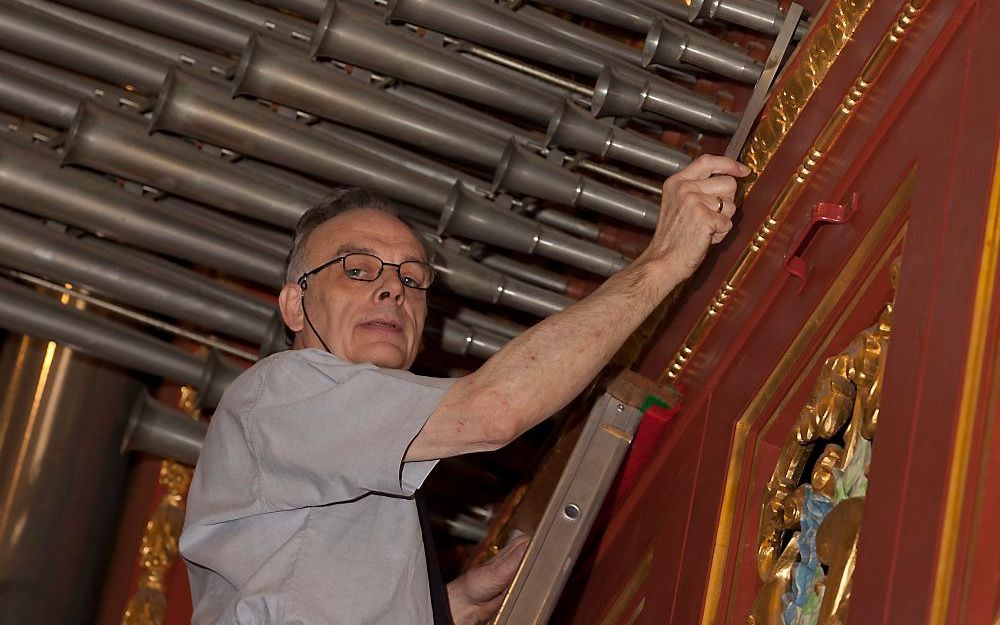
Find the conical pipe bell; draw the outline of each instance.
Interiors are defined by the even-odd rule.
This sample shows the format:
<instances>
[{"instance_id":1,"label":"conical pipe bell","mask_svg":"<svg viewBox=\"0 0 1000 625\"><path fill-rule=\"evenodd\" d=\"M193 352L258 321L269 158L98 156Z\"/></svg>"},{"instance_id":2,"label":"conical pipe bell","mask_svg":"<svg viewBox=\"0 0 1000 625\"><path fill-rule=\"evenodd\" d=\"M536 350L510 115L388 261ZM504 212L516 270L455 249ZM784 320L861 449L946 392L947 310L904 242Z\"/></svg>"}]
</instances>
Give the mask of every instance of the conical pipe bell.
<instances>
[{"instance_id":1,"label":"conical pipe bell","mask_svg":"<svg viewBox=\"0 0 1000 625\"><path fill-rule=\"evenodd\" d=\"M153 201L124 192L111 181L89 172L60 167L54 154L10 141L0 136L0 196L7 205L98 233L104 233L137 246L187 260L262 284L275 285L280 283L281 259L263 253L234 238L227 238L218 233L208 233L185 222Z\"/></svg>"},{"instance_id":2,"label":"conical pipe bell","mask_svg":"<svg viewBox=\"0 0 1000 625\"><path fill-rule=\"evenodd\" d=\"M507 146L503 159L495 172L493 183L494 190L505 190L566 205L583 207L621 220L636 225L651 229L655 228L658 221L659 207L655 204L567 170L529 151L511 140Z\"/></svg>"},{"instance_id":3,"label":"conical pipe bell","mask_svg":"<svg viewBox=\"0 0 1000 625\"><path fill-rule=\"evenodd\" d=\"M56 3L49 0L16 0L22 4L27 5L66 21L97 32L139 48L170 64L182 62L191 70L201 72L205 75L224 78L230 76L236 64L231 58L210 52L206 49L186 44L174 38L160 34L158 29L137 28L125 21L101 13L97 5L103 0L91 0L72 2L72 0ZM141 3L145 5L152 5L161 3ZM76 5L77 9L67 7Z\"/></svg>"},{"instance_id":4,"label":"conical pipe bell","mask_svg":"<svg viewBox=\"0 0 1000 625\"><path fill-rule=\"evenodd\" d=\"M143 118L123 115L86 100L81 106L66 136L63 164L76 164L144 183L163 191L286 228L293 228L302 214L316 203L321 197L269 181L219 158L199 151L182 140L160 135L148 136Z\"/></svg>"},{"instance_id":5,"label":"conical pipe bell","mask_svg":"<svg viewBox=\"0 0 1000 625\"><path fill-rule=\"evenodd\" d=\"M197 420L181 411L170 408L149 396L146 391L142 391L132 407L121 445L121 453L133 450L142 451L190 466L195 466L201 451L207 430L207 423Z\"/></svg>"},{"instance_id":6,"label":"conical pipe bell","mask_svg":"<svg viewBox=\"0 0 1000 625\"><path fill-rule=\"evenodd\" d=\"M116 254L114 244L95 244L93 239L75 237L46 226L40 221L0 208L0 219L5 225L0 231L0 264L57 281L92 287L134 307L193 323L214 332L258 342L264 337L269 321L269 312L266 306L253 310L250 301L245 306L233 307L221 303L218 298L204 296L201 292L185 288L170 278L164 268L137 263L128 254ZM188 274L190 279L200 282L206 289L226 291L229 287L180 266L173 266L172 272ZM232 292L248 301L248 296Z\"/></svg>"},{"instance_id":7,"label":"conical pipe bell","mask_svg":"<svg viewBox=\"0 0 1000 625\"><path fill-rule=\"evenodd\" d=\"M331 120L387 137L454 160L493 168L500 159L504 146L503 142L469 127L441 117L432 111L408 103L385 92L293 55L277 45L254 37L243 52L233 87L233 95L249 95L280 103Z\"/></svg>"},{"instance_id":8,"label":"conical pipe bell","mask_svg":"<svg viewBox=\"0 0 1000 625\"><path fill-rule=\"evenodd\" d=\"M43 12L22 5L0 4L0 48L119 85L131 87L143 93L155 93L163 80L169 65L159 58L132 45L64 21Z\"/></svg>"},{"instance_id":9,"label":"conical pipe bell","mask_svg":"<svg viewBox=\"0 0 1000 625\"><path fill-rule=\"evenodd\" d=\"M222 362L212 363L180 348L122 324L97 316L72 306L66 306L53 299L6 279L0 279L0 325L8 330L62 343L107 361L179 383L195 386L205 406L212 407L225 388L240 372L237 368ZM205 376L210 367L213 375ZM207 382L211 387L198 386Z\"/></svg>"},{"instance_id":10,"label":"conical pipe bell","mask_svg":"<svg viewBox=\"0 0 1000 625\"><path fill-rule=\"evenodd\" d=\"M691 22L701 19L716 19L721 21L739 25L763 34L774 36L778 34L783 25L785 17L776 5L760 2L756 0L691 0L688 4L688 12L687 19ZM797 24L793 39L801 39L809 28L804 21Z\"/></svg>"},{"instance_id":11,"label":"conical pipe bell","mask_svg":"<svg viewBox=\"0 0 1000 625\"><path fill-rule=\"evenodd\" d=\"M376 189L393 199L436 212L444 205L450 186L416 175L388 160L374 158L329 135L325 135L295 122L281 118L255 103L232 99L213 84L181 71L173 70L165 81L156 105L151 124L152 131L165 130L194 137L229 148L237 152L337 183Z\"/></svg>"},{"instance_id":12,"label":"conical pipe bell","mask_svg":"<svg viewBox=\"0 0 1000 625\"><path fill-rule=\"evenodd\" d=\"M383 24L366 9L342 0L330 0L313 37L312 57L320 59L334 59L371 70L507 112L541 125L545 125L558 103L558 98L528 84L510 79L507 75L488 67L470 62L451 52Z\"/></svg>"},{"instance_id":13,"label":"conical pipe bell","mask_svg":"<svg viewBox=\"0 0 1000 625\"><path fill-rule=\"evenodd\" d=\"M541 317L547 317L562 310L575 301L570 298L507 276L498 271L486 267L478 262L447 249L443 245L427 240L433 252L432 261L438 281L454 293L479 301L508 307Z\"/></svg>"},{"instance_id":14,"label":"conical pipe bell","mask_svg":"<svg viewBox=\"0 0 1000 625\"><path fill-rule=\"evenodd\" d=\"M627 266L629 261L616 252L593 243L575 238L558 230L548 228L529 218L507 211L497 209L468 192L461 183L455 183L438 225L438 234L453 235L468 238L511 250L541 256L606 277L613 274Z\"/></svg>"},{"instance_id":15,"label":"conical pipe bell","mask_svg":"<svg viewBox=\"0 0 1000 625\"><path fill-rule=\"evenodd\" d=\"M642 135L594 118L590 113L566 98L551 120L547 129L545 144L571 148L606 158L627 163L658 174L669 176L690 163L691 159L688 155Z\"/></svg>"},{"instance_id":16,"label":"conical pipe bell","mask_svg":"<svg viewBox=\"0 0 1000 625\"><path fill-rule=\"evenodd\" d=\"M470 356L487 359L496 353L508 342L507 338L493 333L481 328L472 327L450 318L444 318L443 323L441 344L443 351L454 354Z\"/></svg>"},{"instance_id":17,"label":"conical pipe bell","mask_svg":"<svg viewBox=\"0 0 1000 625\"><path fill-rule=\"evenodd\" d=\"M634 117L642 112L652 113L687 123L695 127L724 134L732 134L738 125L739 117L716 106L706 107L701 100L695 100L681 90L673 88L664 88L665 81L641 83L624 76L613 67L607 65L596 80L590 111L597 117L610 116Z\"/></svg>"},{"instance_id":18,"label":"conical pipe bell","mask_svg":"<svg viewBox=\"0 0 1000 625\"><path fill-rule=\"evenodd\" d=\"M763 71L763 66L737 47L720 41L707 35L697 36L685 30L674 27L666 20L655 20L651 26L644 43L642 58L643 67L654 64L677 67L686 64L707 70L728 78L750 84L756 83Z\"/></svg>"}]
</instances>

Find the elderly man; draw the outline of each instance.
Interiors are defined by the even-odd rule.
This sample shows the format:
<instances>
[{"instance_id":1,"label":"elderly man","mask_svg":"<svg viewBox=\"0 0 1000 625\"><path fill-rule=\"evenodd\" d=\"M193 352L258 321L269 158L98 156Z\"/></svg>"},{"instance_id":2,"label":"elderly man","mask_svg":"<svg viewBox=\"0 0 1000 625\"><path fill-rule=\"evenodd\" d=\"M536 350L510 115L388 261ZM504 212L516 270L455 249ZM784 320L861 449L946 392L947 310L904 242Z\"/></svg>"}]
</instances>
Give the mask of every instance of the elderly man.
<instances>
[{"instance_id":1,"label":"elderly man","mask_svg":"<svg viewBox=\"0 0 1000 625\"><path fill-rule=\"evenodd\" d=\"M420 521L413 497L439 458L498 449L563 407L589 383L657 304L700 265L710 244L720 242L731 227L737 176L748 174L746 167L727 158L703 156L665 182L659 224L645 253L585 299L523 332L472 374L453 381L408 374L419 348L433 273L419 238L373 193L352 191L305 214L297 229L278 306L294 338L293 349L262 360L232 383L213 417L191 489L181 550L189 566L197 624L306 623L382 623L420 625L448 620L434 609ZM522 544L448 585L448 596L456 624L479 622L495 610L524 550Z\"/></svg>"}]
</instances>

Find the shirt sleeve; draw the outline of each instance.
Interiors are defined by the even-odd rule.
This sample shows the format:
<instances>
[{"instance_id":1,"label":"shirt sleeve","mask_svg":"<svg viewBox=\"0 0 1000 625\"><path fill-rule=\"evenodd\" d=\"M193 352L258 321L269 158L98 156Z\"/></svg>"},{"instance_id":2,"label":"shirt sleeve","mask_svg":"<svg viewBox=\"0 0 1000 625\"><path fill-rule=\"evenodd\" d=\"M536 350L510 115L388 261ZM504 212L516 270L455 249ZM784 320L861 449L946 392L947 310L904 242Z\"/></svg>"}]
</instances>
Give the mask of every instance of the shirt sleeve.
<instances>
[{"instance_id":1,"label":"shirt sleeve","mask_svg":"<svg viewBox=\"0 0 1000 625\"><path fill-rule=\"evenodd\" d=\"M301 358L274 363L265 377L258 400L242 419L245 435L253 457L260 502L270 511L350 501L371 493L409 497L419 488L437 461L403 462L404 455L453 380L421 377L402 371L342 363L325 353L311 350Z\"/></svg>"}]
</instances>

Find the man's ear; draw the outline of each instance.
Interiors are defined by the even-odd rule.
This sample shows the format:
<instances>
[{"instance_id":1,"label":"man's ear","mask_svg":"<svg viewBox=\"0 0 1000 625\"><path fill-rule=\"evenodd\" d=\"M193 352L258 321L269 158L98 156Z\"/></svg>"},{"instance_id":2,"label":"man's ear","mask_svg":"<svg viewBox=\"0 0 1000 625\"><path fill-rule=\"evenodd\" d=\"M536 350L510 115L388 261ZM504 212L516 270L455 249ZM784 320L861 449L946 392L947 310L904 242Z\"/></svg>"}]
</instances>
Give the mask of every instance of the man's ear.
<instances>
[{"instance_id":1,"label":"man's ear","mask_svg":"<svg viewBox=\"0 0 1000 625\"><path fill-rule=\"evenodd\" d=\"M297 333L303 330L304 326L304 317L302 303L302 296L303 292L300 286L294 283L289 283L284 285L278 297L278 305L284 322L293 333Z\"/></svg>"}]
</instances>

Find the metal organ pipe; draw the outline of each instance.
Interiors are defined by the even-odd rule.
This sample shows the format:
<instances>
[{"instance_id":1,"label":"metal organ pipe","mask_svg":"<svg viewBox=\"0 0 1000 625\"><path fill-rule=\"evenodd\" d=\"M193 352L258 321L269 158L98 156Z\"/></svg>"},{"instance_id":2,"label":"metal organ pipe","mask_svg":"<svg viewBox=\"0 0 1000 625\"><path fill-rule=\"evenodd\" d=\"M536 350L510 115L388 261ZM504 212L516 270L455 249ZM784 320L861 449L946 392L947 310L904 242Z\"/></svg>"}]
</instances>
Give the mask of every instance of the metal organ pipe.
<instances>
[{"instance_id":1,"label":"metal organ pipe","mask_svg":"<svg viewBox=\"0 0 1000 625\"><path fill-rule=\"evenodd\" d=\"M433 45L417 37L386 26L364 8L338 0L331 0L319 22L313 41L312 53L315 59L333 59L375 71L511 113L540 125L545 125L558 104L558 97L511 78L489 67L471 63L452 52Z\"/></svg>"},{"instance_id":2,"label":"metal organ pipe","mask_svg":"<svg viewBox=\"0 0 1000 625\"><path fill-rule=\"evenodd\" d=\"M180 383L194 385L199 391L199 399L207 406L215 406L225 388L240 373L237 369L216 358L205 359L142 332L69 306L5 279L0 279L0 325L11 331L50 339L76 348L105 360Z\"/></svg>"},{"instance_id":3,"label":"metal organ pipe","mask_svg":"<svg viewBox=\"0 0 1000 625\"><path fill-rule=\"evenodd\" d=\"M443 119L429 110L408 103L346 76L312 63L304 63L275 44L254 38L243 52L233 88L233 95L250 95L276 102L332 120L405 142L454 160L492 167L500 160L505 142L449 119Z\"/></svg>"},{"instance_id":4,"label":"metal organ pipe","mask_svg":"<svg viewBox=\"0 0 1000 625\"><path fill-rule=\"evenodd\" d=\"M0 192L5 204L92 231L104 233L142 247L191 261L260 283L279 285L281 260L247 247L246 242L206 233L201 229L192 227L150 200L130 196L116 187L114 183L89 173L60 167L54 155L0 137Z\"/></svg>"}]
</instances>

